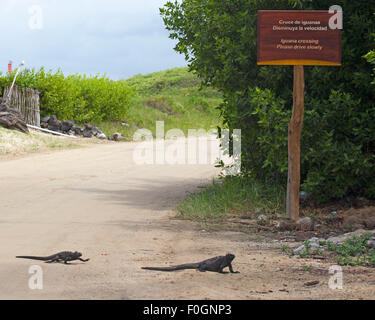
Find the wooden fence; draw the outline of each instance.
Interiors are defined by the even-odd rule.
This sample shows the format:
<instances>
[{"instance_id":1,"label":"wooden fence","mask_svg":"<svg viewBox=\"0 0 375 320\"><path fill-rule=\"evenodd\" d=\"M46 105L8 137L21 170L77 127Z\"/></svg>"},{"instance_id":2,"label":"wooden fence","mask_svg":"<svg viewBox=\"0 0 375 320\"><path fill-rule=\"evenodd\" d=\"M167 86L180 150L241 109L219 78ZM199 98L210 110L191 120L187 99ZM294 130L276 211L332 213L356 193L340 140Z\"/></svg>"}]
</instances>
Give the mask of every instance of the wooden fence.
<instances>
[{"instance_id":1,"label":"wooden fence","mask_svg":"<svg viewBox=\"0 0 375 320\"><path fill-rule=\"evenodd\" d=\"M28 88L22 89L14 85L12 92L10 103L10 107L17 109L21 112L24 117L26 124L32 125L40 127L40 114L39 95L39 91ZM4 91L3 97L6 97L8 95L10 88L5 88Z\"/></svg>"}]
</instances>

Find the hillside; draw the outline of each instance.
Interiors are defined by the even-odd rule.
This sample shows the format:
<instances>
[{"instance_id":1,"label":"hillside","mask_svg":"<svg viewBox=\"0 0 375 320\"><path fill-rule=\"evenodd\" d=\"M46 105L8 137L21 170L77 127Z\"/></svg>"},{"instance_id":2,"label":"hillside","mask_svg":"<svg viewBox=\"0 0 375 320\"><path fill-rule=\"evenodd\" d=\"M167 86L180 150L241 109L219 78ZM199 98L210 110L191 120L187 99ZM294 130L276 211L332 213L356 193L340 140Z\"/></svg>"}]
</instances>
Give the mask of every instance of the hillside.
<instances>
[{"instance_id":1,"label":"hillside","mask_svg":"<svg viewBox=\"0 0 375 320\"><path fill-rule=\"evenodd\" d=\"M218 92L209 88L201 88L199 79L185 68L176 68L168 70L144 75L138 75L124 81L130 86L133 92L126 118L115 121L105 121L93 123L100 128L109 136L116 132L122 133L130 141L135 131L139 128L151 130L155 134L155 121L165 121L165 132L173 128L181 129L186 134L188 129L206 129L215 128L221 123L217 108L223 99ZM35 132L30 135L25 135L15 131L11 131L0 127L0 154L13 156L33 152L54 149L63 149L75 147L84 144L85 140L68 140Z\"/></svg>"},{"instance_id":2,"label":"hillside","mask_svg":"<svg viewBox=\"0 0 375 320\"><path fill-rule=\"evenodd\" d=\"M120 121L114 122L106 122L98 124L105 133L110 134L116 131L123 133L130 138L138 128L148 129L155 133L155 125L156 121L165 121L165 131L174 128L181 129L186 133L188 129L206 129L215 128L220 124L219 113L217 108L222 101L221 95L216 91L210 88L200 88L200 81L195 75L189 72L187 68L176 68L144 75L137 75L124 81L136 92L132 98L125 125Z\"/></svg>"}]
</instances>

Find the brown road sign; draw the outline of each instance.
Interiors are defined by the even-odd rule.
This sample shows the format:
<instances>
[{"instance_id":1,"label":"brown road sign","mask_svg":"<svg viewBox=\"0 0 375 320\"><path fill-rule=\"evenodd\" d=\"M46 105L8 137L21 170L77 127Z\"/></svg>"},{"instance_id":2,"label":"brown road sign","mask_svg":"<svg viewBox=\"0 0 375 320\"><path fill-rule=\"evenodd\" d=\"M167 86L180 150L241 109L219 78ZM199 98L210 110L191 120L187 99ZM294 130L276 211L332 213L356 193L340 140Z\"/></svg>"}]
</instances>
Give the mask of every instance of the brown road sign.
<instances>
[{"instance_id":1,"label":"brown road sign","mask_svg":"<svg viewBox=\"0 0 375 320\"><path fill-rule=\"evenodd\" d=\"M258 13L258 65L302 65L341 66L341 29L330 29L330 19L333 19L333 15L327 11L287 10L260 10Z\"/></svg>"}]
</instances>

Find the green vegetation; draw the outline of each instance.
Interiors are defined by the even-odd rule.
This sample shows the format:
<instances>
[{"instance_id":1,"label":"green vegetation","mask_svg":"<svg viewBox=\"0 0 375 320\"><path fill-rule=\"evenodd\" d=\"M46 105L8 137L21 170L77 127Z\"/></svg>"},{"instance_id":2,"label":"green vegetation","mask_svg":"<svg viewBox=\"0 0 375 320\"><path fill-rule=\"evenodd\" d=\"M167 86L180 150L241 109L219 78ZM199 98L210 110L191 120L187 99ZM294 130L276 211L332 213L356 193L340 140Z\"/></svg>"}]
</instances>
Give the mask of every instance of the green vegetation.
<instances>
[{"instance_id":1,"label":"green vegetation","mask_svg":"<svg viewBox=\"0 0 375 320\"><path fill-rule=\"evenodd\" d=\"M286 245L282 245L281 248L282 252L283 252L288 255L291 256L293 255L293 250Z\"/></svg>"},{"instance_id":2,"label":"green vegetation","mask_svg":"<svg viewBox=\"0 0 375 320\"><path fill-rule=\"evenodd\" d=\"M305 249L300 255L301 258L306 258L311 252L311 245L309 241L310 240L305 240L304 243Z\"/></svg>"},{"instance_id":3,"label":"green vegetation","mask_svg":"<svg viewBox=\"0 0 375 320\"><path fill-rule=\"evenodd\" d=\"M292 105L293 75L292 68L288 66L257 67L257 11L261 9L303 9L328 10L329 6L325 0L282 0L277 2L269 0L236 0L230 1L208 0L184 0L167 3L160 11L171 38L177 40L176 51L185 55L191 69L199 75L203 82L216 88L223 93L224 103L219 106L226 126L232 129L242 129L242 166L243 172L267 184L285 184L287 173L287 134ZM341 6L344 12L344 29L342 33L342 67L306 67L306 111L302 142L302 188L312 194L316 201L322 202L351 195L375 199L375 144L373 139L375 130L375 95L372 65L374 44L372 34L375 30L374 7L368 0L357 1L339 0L334 3Z\"/></svg>"},{"instance_id":4,"label":"green vegetation","mask_svg":"<svg viewBox=\"0 0 375 320\"><path fill-rule=\"evenodd\" d=\"M89 122L101 128L108 136L116 132L124 133L130 138L138 128L148 129L155 133L155 127L156 121L164 121L166 133L169 129L175 128L180 129L186 133L188 129L203 129L208 130L221 125L218 108L222 101L222 95L216 90L209 88L201 88L200 80L186 68L177 68L145 75L138 75L127 80L119 81L112 81L105 76L97 75L92 77L77 74L65 76L60 69L54 73L43 69L38 70L28 70L21 72L15 83L21 87L29 87L40 91L42 116L55 114L60 119L74 119L79 125ZM4 87L9 86L14 76L14 73L0 76L0 97Z\"/></svg>"},{"instance_id":5,"label":"green vegetation","mask_svg":"<svg viewBox=\"0 0 375 320\"><path fill-rule=\"evenodd\" d=\"M146 75L138 75L132 78L126 80L126 82L137 94L132 98L127 116L127 121L134 127L149 129L155 134L155 121L165 121L165 132L173 128L181 129L186 135L188 129L203 129L208 130L221 125L218 108L222 101L222 95L216 90L209 88L201 88L199 79L186 68L176 68Z\"/></svg>"},{"instance_id":6,"label":"green vegetation","mask_svg":"<svg viewBox=\"0 0 375 320\"><path fill-rule=\"evenodd\" d=\"M334 244L329 241L320 241L319 244L326 247L326 252L319 248L313 250L309 240L304 240L304 250L298 255L302 258L308 258L316 255L323 256L334 259L339 265L346 266L366 266L375 267L375 250L368 246L368 242L371 237L371 234L365 234L359 237L355 236L346 240L343 244L339 245ZM285 245L280 248L284 253L290 256L294 255L294 251Z\"/></svg>"},{"instance_id":7,"label":"green vegetation","mask_svg":"<svg viewBox=\"0 0 375 320\"><path fill-rule=\"evenodd\" d=\"M367 53L364 57L370 64L374 65L373 69L373 73L374 81L371 83L375 85L375 49ZM375 45L375 33L373 34L374 40L374 47ZM374 12L374 16L375 18L375 14Z\"/></svg>"},{"instance_id":8,"label":"green vegetation","mask_svg":"<svg viewBox=\"0 0 375 320\"><path fill-rule=\"evenodd\" d=\"M89 77L85 75L81 75L77 74L65 76L60 69L54 73L51 70L47 72L43 67L38 72L34 69L21 71L15 83L21 87L26 87L37 89L40 93L40 101L41 115L50 115L55 114L59 119L68 120L74 120L81 123L86 122L120 119L124 118L127 112L132 91L125 82L119 82L111 81L108 77L99 75ZM15 72L4 75L0 75L0 95L2 95L3 88L11 85Z\"/></svg>"},{"instance_id":9,"label":"green vegetation","mask_svg":"<svg viewBox=\"0 0 375 320\"><path fill-rule=\"evenodd\" d=\"M302 271L306 271L306 272L311 270L312 268L312 266L304 265L301 267Z\"/></svg>"},{"instance_id":10,"label":"green vegetation","mask_svg":"<svg viewBox=\"0 0 375 320\"><path fill-rule=\"evenodd\" d=\"M286 190L274 185L266 185L256 182L252 179L244 179L240 177L228 177L218 181L214 181L201 192L194 193L188 196L178 207L178 217L191 220L203 222L215 222L222 221L231 217L243 217L250 218L261 213L266 213L271 216L276 214L283 210L285 199Z\"/></svg>"},{"instance_id":11,"label":"green vegetation","mask_svg":"<svg viewBox=\"0 0 375 320\"><path fill-rule=\"evenodd\" d=\"M341 245L337 246L329 242L328 243L328 250L336 254L335 259L339 265L349 265L354 266L358 265L365 266L375 266L375 250L368 247L367 244L372 234L365 234L359 237L354 236L354 237L347 240Z\"/></svg>"}]
</instances>

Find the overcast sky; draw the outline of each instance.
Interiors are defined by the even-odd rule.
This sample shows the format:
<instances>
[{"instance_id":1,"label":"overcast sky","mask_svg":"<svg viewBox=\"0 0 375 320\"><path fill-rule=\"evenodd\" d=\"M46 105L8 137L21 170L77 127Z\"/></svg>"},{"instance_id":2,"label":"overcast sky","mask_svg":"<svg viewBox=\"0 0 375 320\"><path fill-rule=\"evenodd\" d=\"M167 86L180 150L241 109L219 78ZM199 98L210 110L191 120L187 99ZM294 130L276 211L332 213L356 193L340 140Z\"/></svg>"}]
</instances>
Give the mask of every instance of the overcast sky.
<instances>
[{"instance_id":1,"label":"overcast sky","mask_svg":"<svg viewBox=\"0 0 375 320\"><path fill-rule=\"evenodd\" d=\"M159 8L165 4L168 0L0 0L0 28L1 32L0 53L0 71L6 72L8 61L13 60L15 65L24 60L27 68L44 66L48 69L57 70L60 66L64 73L85 73L89 74L106 73L113 79L127 78L140 73L144 74L174 67L186 66L183 56L176 53L173 49L175 43L169 37L159 13Z\"/></svg>"}]
</instances>

